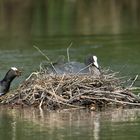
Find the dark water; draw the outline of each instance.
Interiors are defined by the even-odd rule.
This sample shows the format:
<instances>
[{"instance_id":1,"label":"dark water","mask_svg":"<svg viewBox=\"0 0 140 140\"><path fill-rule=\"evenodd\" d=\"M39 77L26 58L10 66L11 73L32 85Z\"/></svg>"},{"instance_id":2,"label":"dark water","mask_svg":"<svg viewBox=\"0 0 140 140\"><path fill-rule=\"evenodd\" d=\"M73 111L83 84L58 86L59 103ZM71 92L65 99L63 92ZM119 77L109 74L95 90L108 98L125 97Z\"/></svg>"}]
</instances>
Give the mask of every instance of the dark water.
<instances>
[{"instance_id":1,"label":"dark water","mask_svg":"<svg viewBox=\"0 0 140 140\"><path fill-rule=\"evenodd\" d=\"M16 86L28 77L32 71L38 71L40 63L46 60L33 46L35 45L38 47L53 61L57 60L60 55L66 55L66 48L72 43L70 50L70 59L73 60L83 61L85 56L89 54L94 54L98 56L99 65L104 68L109 68L115 71L120 71L120 74L129 78L140 74L140 13L140 4L139 0L110 0L106 1L102 0L62 0L58 1L54 0L47 0L35 1L31 0L21 1L15 0L11 1L5 0L0 0L0 77L2 78L6 72L12 65L23 69L23 76L13 82L12 88L16 88ZM102 139L116 139L123 140L140 139L139 128L140 130L139 110L120 110L108 112L94 112L90 113L86 112L68 113L46 113L42 116L37 110L25 111L0 109L0 139L8 140L11 139L15 140L34 139L62 139L60 140L67 139L93 139L97 140ZM140 78L139 77L133 86L140 86Z\"/></svg>"}]
</instances>

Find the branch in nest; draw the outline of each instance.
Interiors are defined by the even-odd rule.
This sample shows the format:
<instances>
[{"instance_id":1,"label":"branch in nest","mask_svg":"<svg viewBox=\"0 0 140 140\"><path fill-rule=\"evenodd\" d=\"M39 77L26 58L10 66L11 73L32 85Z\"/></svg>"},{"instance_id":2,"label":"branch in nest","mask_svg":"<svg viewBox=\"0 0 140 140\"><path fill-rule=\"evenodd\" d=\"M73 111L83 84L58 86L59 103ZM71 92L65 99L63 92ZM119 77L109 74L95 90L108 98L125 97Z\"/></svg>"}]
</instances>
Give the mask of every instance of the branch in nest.
<instances>
[{"instance_id":1,"label":"branch in nest","mask_svg":"<svg viewBox=\"0 0 140 140\"><path fill-rule=\"evenodd\" d=\"M50 64L56 73L58 73L55 68L52 62L49 57L42 52L38 47L34 45L33 47L37 49L47 60Z\"/></svg>"}]
</instances>

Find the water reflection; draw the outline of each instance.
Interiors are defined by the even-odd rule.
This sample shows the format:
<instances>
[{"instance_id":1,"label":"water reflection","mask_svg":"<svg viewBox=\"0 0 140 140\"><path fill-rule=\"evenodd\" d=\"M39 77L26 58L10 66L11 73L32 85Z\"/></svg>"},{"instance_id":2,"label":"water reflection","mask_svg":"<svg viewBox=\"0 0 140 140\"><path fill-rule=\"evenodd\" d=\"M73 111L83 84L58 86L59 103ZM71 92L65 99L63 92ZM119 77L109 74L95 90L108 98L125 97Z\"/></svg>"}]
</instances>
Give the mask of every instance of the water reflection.
<instances>
[{"instance_id":1,"label":"water reflection","mask_svg":"<svg viewBox=\"0 0 140 140\"><path fill-rule=\"evenodd\" d=\"M9 123L5 123L8 125L10 133L6 134L9 135L14 140L18 139L18 135L20 135L22 140L26 139L27 138L31 140L34 138L38 138L43 139L47 136L47 139L58 139L56 140L63 139L89 139L87 140L93 139L97 140L102 139L107 139L111 138L115 139L115 138L111 133L115 131L118 136L115 136L117 140L119 134L123 136L127 135L120 132L123 131L129 127L130 133L136 125L138 129L139 127L140 129L140 123L139 125L140 119L139 120L140 114L140 110L138 109L129 109L125 110L121 109L107 111L101 112L89 112L88 110L76 111L73 110L56 112L50 112L41 110L33 109L24 109L20 110L14 109L1 109L0 111L0 115L1 117L0 122L4 122L6 121ZM139 133L139 128L137 131L135 128L135 134ZM1 131L0 131L1 134L3 132ZM127 134L129 136L131 134ZM132 132L131 135L133 135Z\"/></svg>"}]
</instances>

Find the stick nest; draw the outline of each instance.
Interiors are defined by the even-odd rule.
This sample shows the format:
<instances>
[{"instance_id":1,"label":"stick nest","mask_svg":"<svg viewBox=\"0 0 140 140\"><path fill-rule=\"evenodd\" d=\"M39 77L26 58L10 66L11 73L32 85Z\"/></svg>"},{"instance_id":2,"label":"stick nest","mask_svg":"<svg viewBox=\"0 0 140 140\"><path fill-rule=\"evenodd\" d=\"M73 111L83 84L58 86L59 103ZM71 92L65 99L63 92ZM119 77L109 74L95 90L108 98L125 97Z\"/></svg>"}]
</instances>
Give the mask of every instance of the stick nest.
<instances>
[{"instance_id":1,"label":"stick nest","mask_svg":"<svg viewBox=\"0 0 140 140\"><path fill-rule=\"evenodd\" d=\"M120 79L122 78L117 78L116 73L105 71L100 78L96 78L90 74L78 74L80 75L65 74L61 75L57 74L49 74L44 70L43 70L39 72L33 72L12 94L7 94L7 96L4 96L2 100L1 99L1 104L19 105L26 106L33 106L41 108L46 108L50 110L58 109L79 108L85 108L87 107L93 110L97 109L98 108L110 106L121 106L140 106L140 99L138 95L133 94L129 88L123 86L124 82Z\"/></svg>"}]
</instances>

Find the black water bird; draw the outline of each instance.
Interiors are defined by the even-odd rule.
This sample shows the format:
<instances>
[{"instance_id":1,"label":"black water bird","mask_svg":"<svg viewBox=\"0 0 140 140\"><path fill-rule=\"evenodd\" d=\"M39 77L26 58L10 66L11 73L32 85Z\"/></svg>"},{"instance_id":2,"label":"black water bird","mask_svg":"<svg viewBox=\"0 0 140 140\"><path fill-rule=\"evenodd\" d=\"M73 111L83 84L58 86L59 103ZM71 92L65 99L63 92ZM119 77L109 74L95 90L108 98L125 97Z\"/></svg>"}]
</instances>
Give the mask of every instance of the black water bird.
<instances>
[{"instance_id":1,"label":"black water bird","mask_svg":"<svg viewBox=\"0 0 140 140\"><path fill-rule=\"evenodd\" d=\"M9 71L8 71L3 79L3 80L0 81L0 96L4 95L9 91L11 83L14 79L16 77L21 75L21 71L20 71L15 67L11 67Z\"/></svg>"},{"instance_id":2,"label":"black water bird","mask_svg":"<svg viewBox=\"0 0 140 140\"><path fill-rule=\"evenodd\" d=\"M81 63L76 61L65 62L61 63L55 63L53 68L49 69L51 68L48 68L49 73L54 72L52 73L63 74L84 74L91 73L93 76L98 77L99 77L101 73L99 67L97 60L97 57L94 55L90 55L92 56L88 56L85 61L85 63Z\"/></svg>"},{"instance_id":3,"label":"black water bird","mask_svg":"<svg viewBox=\"0 0 140 140\"><path fill-rule=\"evenodd\" d=\"M97 60L97 56L93 55L92 55L88 57L87 57L85 61L85 64L90 67L87 68L89 68L89 72L95 76L95 77L99 77L101 74L101 73Z\"/></svg>"}]
</instances>

